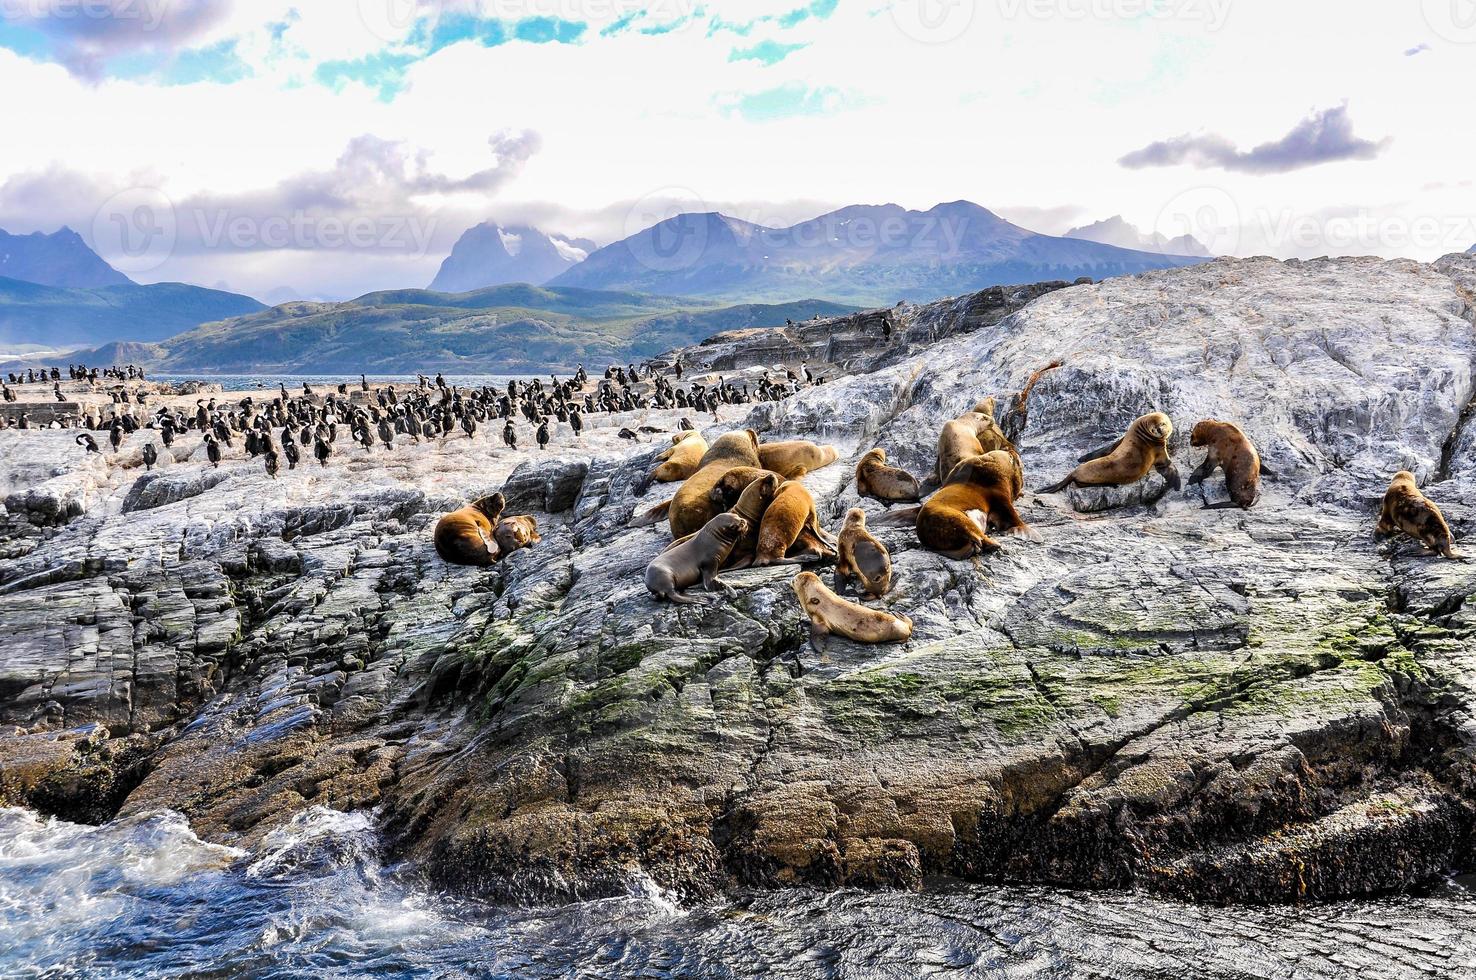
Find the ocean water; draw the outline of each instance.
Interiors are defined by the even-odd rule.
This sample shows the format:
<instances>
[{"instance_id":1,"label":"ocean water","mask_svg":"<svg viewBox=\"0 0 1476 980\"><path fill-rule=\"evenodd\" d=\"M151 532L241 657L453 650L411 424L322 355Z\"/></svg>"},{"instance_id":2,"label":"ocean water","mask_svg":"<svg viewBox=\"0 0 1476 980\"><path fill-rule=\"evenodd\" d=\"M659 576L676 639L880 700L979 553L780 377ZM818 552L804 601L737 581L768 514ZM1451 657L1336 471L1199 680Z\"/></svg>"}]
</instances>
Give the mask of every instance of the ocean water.
<instances>
[{"instance_id":1,"label":"ocean water","mask_svg":"<svg viewBox=\"0 0 1476 980\"><path fill-rule=\"evenodd\" d=\"M504 908L436 895L403 870L382 865L371 815L310 809L249 852L201 842L179 814L164 812L93 827L46 819L13 807L0 810L0 977L235 977L790 978L1132 978L1455 978L1476 976L1476 899L1455 882L1424 895L1289 908L1206 908L1121 893L1092 893L932 882L922 894L806 891L757 892L713 905L682 907L648 883L636 882L625 896L561 907Z\"/></svg>"}]
</instances>

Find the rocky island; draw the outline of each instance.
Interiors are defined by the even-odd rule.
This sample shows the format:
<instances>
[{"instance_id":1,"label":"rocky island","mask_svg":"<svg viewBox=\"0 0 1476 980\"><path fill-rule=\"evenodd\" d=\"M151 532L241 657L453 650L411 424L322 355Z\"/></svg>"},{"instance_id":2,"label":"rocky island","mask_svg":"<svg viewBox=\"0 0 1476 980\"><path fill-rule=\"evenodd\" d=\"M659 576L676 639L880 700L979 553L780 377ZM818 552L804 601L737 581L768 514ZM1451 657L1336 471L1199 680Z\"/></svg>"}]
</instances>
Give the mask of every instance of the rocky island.
<instances>
[{"instance_id":1,"label":"rocky island","mask_svg":"<svg viewBox=\"0 0 1476 980\"><path fill-rule=\"evenodd\" d=\"M957 299L719 336L667 359L723 374L802 361L827 381L780 402L729 407L697 424L835 444L841 460L804 478L832 530L858 499L851 468L874 445L895 465L926 474L941 424L990 394L1004 406L1042 366L1019 441L1028 489L1020 509L1045 540L1010 539L999 554L959 563L921 549L906 525L872 522L893 555L898 584L884 605L915 623L909 643L811 649L785 566L726 573L737 599L680 608L652 601L641 572L669 539L664 526L631 527L632 516L662 498L632 492L661 444L633 446L609 424L528 452L456 437L268 476L238 459L211 470L200 452L145 472L138 433L115 454L85 455L68 430L0 430L4 501L0 540L0 801L87 822L172 808L205 840L246 847L310 807L371 811L391 851L444 887L500 899L557 901L617 892L638 875L694 899L742 885L915 888L925 875L1145 890L1209 902L1294 901L1395 891L1470 865L1476 781L1475 565L1431 556L1411 541L1375 542L1378 501L1395 470L1410 469L1464 539L1476 513L1476 254L1412 261L1227 259L1097 283L995 289ZM1238 422L1274 473L1250 511L1202 509L1225 493L1220 479L1170 492L1157 475L1132 488L1034 494L1149 410L1174 419L1173 453L1184 471L1199 461L1188 432L1203 417ZM538 518L543 541L487 570L449 567L434 554L429 531L441 513L495 490ZM639 420L673 430L679 412Z\"/></svg>"}]
</instances>

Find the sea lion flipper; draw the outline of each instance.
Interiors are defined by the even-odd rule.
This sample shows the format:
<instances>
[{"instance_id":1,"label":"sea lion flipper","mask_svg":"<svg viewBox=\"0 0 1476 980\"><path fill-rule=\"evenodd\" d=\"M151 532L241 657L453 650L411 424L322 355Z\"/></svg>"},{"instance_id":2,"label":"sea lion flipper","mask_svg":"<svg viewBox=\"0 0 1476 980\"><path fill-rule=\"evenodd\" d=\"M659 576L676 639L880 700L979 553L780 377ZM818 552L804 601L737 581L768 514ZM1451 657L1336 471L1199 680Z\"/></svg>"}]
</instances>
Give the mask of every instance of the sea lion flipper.
<instances>
[{"instance_id":1,"label":"sea lion flipper","mask_svg":"<svg viewBox=\"0 0 1476 980\"><path fill-rule=\"evenodd\" d=\"M1187 484L1192 486L1201 483L1211 475L1218 464L1213 455L1211 455L1204 460L1200 465L1193 470L1187 480Z\"/></svg>"},{"instance_id":2,"label":"sea lion flipper","mask_svg":"<svg viewBox=\"0 0 1476 980\"><path fill-rule=\"evenodd\" d=\"M634 527L639 527L653 525L667 518L672 501L666 501L637 516L633 517L629 526Z\"/></svg>"},{"instance_id":3,"label":"sea lion flipper","mask_svg":"<svg viewBox=\"0 0 1476 980\"><path fill-rule=\"evenodd\" d=\"M1159 472L1165 479L1169 488L1175 491L1182 489L1182 483L1179 472L1171 461L1166 461L1157 468Z\"/></svg>"},{"instance_id":4,"label":"sea lion flipper","mask_svg":"<svg viewBox=\"0 0 1476 980\"><path fill-rule=\"evenodd\" d=\"M1122 436L1111 443L1100 447L1078 458L1078 463L1083 463L1104 457L1112 453L1119 447L1126 437Z\"/></svg>"},{"instance_id":5,"label":"sea lion flipper","mask_svg":"<svg viewBox=\"0 0 1476 980\"><path fill-rule=\"evenodd\" d=\"M1067 488L1073 481L1074 475L1070 473L1067 477L1055 484L1043 488L1038 492L1042 494L1050 494L1059 492Z\"/></svg>"},{"instance_id":6,"label":"sea lion flipper","mask_svg":"<svg viewBox=\"0 0 1476 980\"><path fill-rule=\"evenodd\" d=\"M913 506L897 510L889 510L881 516L875 519L874 523L881 524L905 524L910 523L915 525L922 506Z\"/></svg>"},{"instance_id":7,"label":"sea lion flipper","mask_svg":"<svg viewBox=\"0 0 1476 980\"><path fill-rule=\"evenodd\" d=\"M1275 480L1280 480L1279 475L1274 471L1265 466L1263 461L1259 466L1259 475L1268 479Z\"/></svg>"}]
</instances>

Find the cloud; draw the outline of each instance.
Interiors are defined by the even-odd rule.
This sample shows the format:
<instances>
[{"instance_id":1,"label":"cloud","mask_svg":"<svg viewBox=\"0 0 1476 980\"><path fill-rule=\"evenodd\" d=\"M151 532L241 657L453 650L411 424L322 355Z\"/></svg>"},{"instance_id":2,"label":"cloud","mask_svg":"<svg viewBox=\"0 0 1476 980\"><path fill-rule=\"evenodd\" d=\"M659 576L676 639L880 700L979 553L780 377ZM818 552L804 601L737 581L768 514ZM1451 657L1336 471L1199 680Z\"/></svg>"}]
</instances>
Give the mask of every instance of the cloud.
<instances>
[{"instance_id":1,"label":"cloud","mask_svg":"<svg viewBox=\"0 0 1476 980\"><path fill-rule=\"evenodd\" d=\"M1187 135L1152 143L1120 158L1118 162L1129 169L1172 166L1186 164L1201 169L1219 168L1247 174L1269 174L1284 173L1331 162L1375 159L1389 144L1390 140L1372 141L1355 136L1346 104L1314 113L1299 123L1281 139L1259 145L1248 151L1240 151L1229 139L1215 134Z\"/></svg>"},{"instance_id":2,"label":"cloud","mask_svg":"<svg viewBox=\"0 0 1476 980\"><path fill-rule=\"evenodd\" d=\"M771 40L765 40L746 48L735 48L729 55L729 62L746 61L756 61L766 66L774 65L792 53L808 46L802 43L787 44Z\"/></svg>"},{"instance_id":3,"label":"cloud","mask_svg":"<svg viewBox=\"0 0 1476 980\"><path fill-rule=\"evenodd\" d=\"M49 39L55 57L74 75L94 82L102 78L108 61L116 57L146 53L169 53L201 41L232 12L233 0L30 0L0 6L0 18L7 22L38 31Z\"/></svg>"},{"instance_id":4,"label":"cloud","mask_svg":"<svg viewBox=\"0 0 1476 980\"><path fill-rule=\"evenodd\" d=\"M1421 43L1404 51L1405 57L1411 57L1422 53L1432 51L1431 46L1427 43Z\"/></svg>"}]
</instances>

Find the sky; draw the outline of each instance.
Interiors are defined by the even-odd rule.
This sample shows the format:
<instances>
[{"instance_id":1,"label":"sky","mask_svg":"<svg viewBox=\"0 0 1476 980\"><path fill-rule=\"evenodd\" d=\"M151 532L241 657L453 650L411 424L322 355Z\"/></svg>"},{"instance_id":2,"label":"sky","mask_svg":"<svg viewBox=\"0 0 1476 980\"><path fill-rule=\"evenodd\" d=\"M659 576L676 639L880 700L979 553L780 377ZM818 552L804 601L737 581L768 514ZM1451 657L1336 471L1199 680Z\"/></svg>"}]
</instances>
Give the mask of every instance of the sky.
<instances>
[{"instance_id":1,"label":"sky","mask_svg":"<svg viewBox=\"0 0 1476 980\"><path fill-rule=\"evenodd\" d=\"M181 280L269 298L346 298L374 289L425 285L465 229L487 219L610 243L680 211L717 211L779 227L849 204L896 203L920 209L964 198L1049 235L1117 214L1146 231L1196 235L1217 253L1287 257L1366 253L1426 260L1476 244L1476 134L1465 105L1476 57L1475 0L577 0L0 0L0 227L17 234L71 226L114 265L140 282Z\"/></svg>"}]
</instances>

